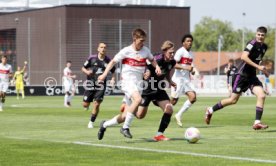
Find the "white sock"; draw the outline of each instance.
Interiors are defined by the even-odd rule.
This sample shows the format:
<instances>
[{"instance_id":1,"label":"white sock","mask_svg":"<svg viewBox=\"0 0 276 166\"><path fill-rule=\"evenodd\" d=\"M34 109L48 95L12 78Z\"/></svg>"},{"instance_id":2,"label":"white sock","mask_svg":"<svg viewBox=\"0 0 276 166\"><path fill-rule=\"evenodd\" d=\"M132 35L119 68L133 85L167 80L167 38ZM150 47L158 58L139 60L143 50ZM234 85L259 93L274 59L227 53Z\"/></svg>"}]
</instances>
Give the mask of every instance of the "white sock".
<instances>
[{"instance_id":1,"label":"white sock","mask_svg":"<svg viewBox=\"0 0 276 166\"><path fill-rule=\"evenodd\" d=\"M68 97L70 97L66 94L64 98L64 104L67 105Z\"/></svg>"},{"instance_id":2,"label":"white sock","mask_svg":"<svg viewBox=\"0 0 276 166\"><path fill-rule=\"evenodd\" d=\"M214 112L212 107L209 107L208 110L211 115L213 112Z\"/></svg>"},{"instance_id":3,"label":"white sock","mask_svg":"<svg viewBox=\"0 0 276 166\"><path fill-rule=\"evenodd\" d=\"M118 124L118 123L117 119L118 115L116 116L111 119L104 122L103 127L106 128L110 126L113 126Z\"/></svg>"},{"instance_id":4,"label":"white sock","mask_svg":"<svg viewBox=\"0 0 276 166\"><path fill-rule=\"evenodd\" d=\"M123 128L129 128L133 119L134 119L134 114L133 114L129 112L127 112L124 124L123 123Z\"/></svg>"},{"instance_id":5,"label":"white sock","mask_svg":"<svg viewBox=\"0 0 276 166\"><path fill-rule=\"evenodd\" d=\"M156 136L157 134L157 136L162 135L164 134L161 132L157 132Z\"/></svg>"},{"instance_id":6,"label":"white sock","mask_svg":"<svg viewBox=\"0 0 276 166\"><path fill-rule=\"evenodd\" d=\"M71 101L73 97L71 94L69 97L68 95L68 102L72 102Z\"/></svg>"},{"instance_id":7,"label":"white sock","mask_svg":"<svg viewBox=\"0 0 276 166\"><path fill-rule=\"evenodd\" d=\"M255 119L254 124L257 124L261 122L260 120L256 120Z\"/></svg>"},{"instance_id":8,"label":"white sock","mask_svg":"<svg viewBox=\"0 0 276 166\"><path fill-rule=\"evenodd\" d=\"M184 112L185 112L191 107L192 103L188 100L187 99L181 108L176 115L180 117L181 117Z\"/></svg>"}]
</instances>

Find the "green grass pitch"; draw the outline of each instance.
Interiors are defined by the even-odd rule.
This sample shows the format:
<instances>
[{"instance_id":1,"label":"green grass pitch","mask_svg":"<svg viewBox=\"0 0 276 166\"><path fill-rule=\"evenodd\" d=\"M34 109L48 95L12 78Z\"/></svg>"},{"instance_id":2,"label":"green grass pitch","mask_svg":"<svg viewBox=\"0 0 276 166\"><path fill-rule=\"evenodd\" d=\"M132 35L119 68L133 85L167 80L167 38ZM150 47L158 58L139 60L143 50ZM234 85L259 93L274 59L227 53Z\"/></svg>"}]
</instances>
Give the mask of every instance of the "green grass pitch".
<instances>
[{"instance_id":1,"label":"green grass pitch","mask_svg":"<svg viewBox=\"0 0 276 166\"><path fill-rule=\"evenodd\" d=\"M227 107L220 111L215 113L210 126L205 125L203 120L205 108L216 103L221 98L211 97L199 97L197 101L183 117L184 128L178 127L173 117L171 123L164 134L172 140L164 142L155 142L151 139L156 133L162 113L159 108L151 105L148 113L145 119L141 120L135 119L132 124L131 131L133 135L133 139L124 138L119 131L121 126L116 126L108 128L103 139L99 142L97 135L99 124L102 120L111 118L119 112L122 96L107 96L102 104L100 113L97 119L93 129L88 129L87 126L90 116L90 111L84 111L81 105L82 98L79 96L73 97L72 108L67 108L63 107L63 96L57 97L28 97L23 100L16 100L16 97L8 96L5 104L4 111L0 113L0 166L11 166L18 165L22 166L39 165L39 166L54 165L58 166L63 165L109 165L130 165L139 166L143 165L161 166L170 165L174 166L193 165L219 165L217 166L226 165L276 165L276 100L272 97L267 97L262 121L270 126L267 130L259 131L252 130L252 124L255 117L255 109L256 97L242 97L236 105ZM196 127L201 131L202 138L197 144L188 144L184 139L184 132L186 128L192 126ZM174 108L176 112L181 106L186 98L182 97Z\"/></svg>"}]
</instances>

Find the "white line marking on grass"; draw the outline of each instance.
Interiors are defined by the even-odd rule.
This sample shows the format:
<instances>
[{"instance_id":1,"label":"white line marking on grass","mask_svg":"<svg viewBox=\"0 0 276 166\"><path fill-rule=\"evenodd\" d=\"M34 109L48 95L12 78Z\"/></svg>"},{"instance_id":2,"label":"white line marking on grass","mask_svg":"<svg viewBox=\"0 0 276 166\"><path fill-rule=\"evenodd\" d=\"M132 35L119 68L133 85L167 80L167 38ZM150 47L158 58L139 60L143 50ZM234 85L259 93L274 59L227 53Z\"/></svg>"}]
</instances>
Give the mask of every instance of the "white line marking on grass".
<instances>
[{"instance_id":1,"label":"white line marking on grass","mask_svg":"<svg viewBox=\"0 0 276 166\"><path fill-rule=\"evenodd\" d=\"M82 145L100 147L112 148L117 149L127 149L127 150L152 152L163 153L178 154L194 156L206 157L213 158L217 158L233 160L247 161L251 162L268 163L276 163L276 160L268 160L251 158L243 157L228 156L220 155L216 155L199 153L185 152L181 151L167 150L151 149L147 148L143 148L124 146L119 146L104 144L95 144L86 142L74 141L76 142L64 141L51 140L39 139L34 139L22 137L14 137L10 136L12 137L6 137L6 138L30 140L44 141L48 142L61 143L71 144Z\"/></svg>"},{"instance_id":2,"label":"white line marking on grass","mask_svg":"<svg viewBox=\"0 0 276 166\"><path fill-rule=\"evenodd\" d=\"M81 142L77 141L78 142L73 142L74 144L91 146L100 147L112 148L117 149L123 149L141 151L152 152L163 153L180 154L194 156L207 157L214 158L218 158L234 160L248 161L252 162L269 163L276 163L276 160L268 160L258 159L243 157L227 156L221 155L217 155L198 153L187 152L179 151L167 150L163 150L144 148L133 147L123 146L119 146L104 144L94 144L85 142Z\"/></svg>"}]
</instances>

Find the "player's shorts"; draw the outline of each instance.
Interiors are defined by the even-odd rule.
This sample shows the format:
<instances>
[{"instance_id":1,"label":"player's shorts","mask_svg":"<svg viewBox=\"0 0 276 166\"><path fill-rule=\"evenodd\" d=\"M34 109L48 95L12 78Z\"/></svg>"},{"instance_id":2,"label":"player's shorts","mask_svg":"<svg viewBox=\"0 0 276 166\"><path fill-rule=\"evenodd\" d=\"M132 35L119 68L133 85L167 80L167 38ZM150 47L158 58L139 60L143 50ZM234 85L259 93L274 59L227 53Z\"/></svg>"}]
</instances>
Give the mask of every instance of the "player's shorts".
<instances>
[{"instance_id":1,"label":"player's shorts","mask_svg":"<svg viewBox=\"0 0 276 166\"><path fill-rule=\"evenodd\" d=\"M174 98L179 98L181 95L191 91L195 92L193 84L190 81L186 80L187 81L181 80L173 80L177 85L176 89L175 87L171 87L171 97Z\"/></svg>"},{"instance_id":2,"label":"player's shorts","mask_svg":"<svg viewBox=\"0 0 276 166\"><path fill-rule=\"evenodd\" d=\"M72 92L73 88L73 83L70 81L64 81L63 84L64 85L63 88L64 88L64 92Z\"/></svg>"},{"instance_id":3,"label":"player's shorts","mask_svg":"<svg viewBox=\"0 0 276 166\"><path fill-rule=\"evenodd\" d=\"M247 91L247 90L249 87L252 92L253 87L258 86L259 86L263 87L262 83L260 81L257 77L258 76L253 76L249 77L243 76L239 74L238 73L235 77L235 78L233 82L232 89L233 89L232 92L237 94L241 94L243 92Z\"/></svg>"},{"instance_id":4,"label":"player's shorts","mask_svg":"<svg viewBox=\"0 0 276 166\"><path fill-rule=\"evenodd\" d=\"M104 99L105 89L103 90L85 90L83 97L83 102L85 102L89 103L95 101L102 101Z\"/></svg>"},{"instance_id":5,"label":"player's shorts","mask_svg":"<svg viewBox=\"0 0 276 166\"><path fill-rule=\"evenodd\" d=\"M149 105L151 101L155 104L154 105L158 106L158 103L159 101L170 100L170 99L167 93L165 93L167 92L163 90L159 90L155 93L147 94L142 94L142 101L140 105L141 106L145 107L149 106Z\"/></svg>"},{"instance_id":6,"label":"player's shorts","mask_svg":"<svg viewBox=\"0 0 276 166\"><path fill-rule=\"evenodd\" d=\"M2 92L6 93L7 90L9 86L9 82L1 81L0 79L0 92Z\"/></svg>"},{"instance_id":7,"label":"player's shorts","mask_svg":"<svg viewBox=\"0 0 276 166\"><path fill-rule=\"evenodd\" d=\"M130 81L130 80L126 81L122 81L121 84L121 89L127 98L130 99L132 96L134 92L139 92L137 93L141 94L143 89L142 84L142 80L141 82L133 80Z\"/></svg>"},{"instance_id":8,"label":"player's shorts","mask_svg":"<svg viewBox=\"0 0 276 166\"><path fill-rule=\"evenodd\" d=\"M23 90L24 88L24 83L22 82L16 82L15 86L16 88L16 90Z\"/></svg>"}]
</instances>

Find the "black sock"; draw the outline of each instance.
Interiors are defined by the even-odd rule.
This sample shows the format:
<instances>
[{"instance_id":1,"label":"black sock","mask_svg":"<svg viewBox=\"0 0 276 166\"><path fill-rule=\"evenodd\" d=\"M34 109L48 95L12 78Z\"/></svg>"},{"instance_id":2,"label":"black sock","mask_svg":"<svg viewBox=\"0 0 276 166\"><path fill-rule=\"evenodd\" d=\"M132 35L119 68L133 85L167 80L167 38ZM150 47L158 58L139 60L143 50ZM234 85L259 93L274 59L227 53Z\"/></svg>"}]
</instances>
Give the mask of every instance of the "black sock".
<instances>
[{"instance_id":1,"label":"black sock","mask_svg":"<svg viewBox=\"0 0 276 166\"><path fill-rule=\"evenodd\" d=\"M170 122L171 118L172 115L167 113L164 113L161 120L159 127L158 132L162 132L163 133L168 126Z\"/></svg>"},{"instance_id":2,"label":"black sock","mask_svg":"<svg viewBox=\"0 0 276 166\"><path fill-rule=\"evenodd\" d=\"M221 101L219 102L212 107L214 112L223 108L222 103L221 105Z\"/></svg>"},{"instance_id":3,"label":"black sock","mask_svg":"<svg viewBox=\"0 0 276 166\"><path fill-rule=\"evenodd\" d=\"M261 120L263 112L263 108L259 107L256 107L256 115L255 120Z\"/></svg>"},{"instance_id":4,"label":"black sock","mask_svg":"<svg viewBox=\"0 0 276 166\"><path fill-rule=\"evenodd\" d=\"M93 114L91 116L91 121L94 122L95 122L97 115Z\"/></svg>"}]
</instances>

